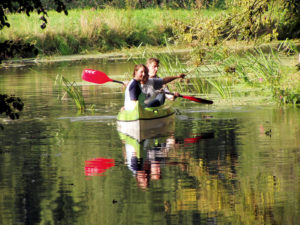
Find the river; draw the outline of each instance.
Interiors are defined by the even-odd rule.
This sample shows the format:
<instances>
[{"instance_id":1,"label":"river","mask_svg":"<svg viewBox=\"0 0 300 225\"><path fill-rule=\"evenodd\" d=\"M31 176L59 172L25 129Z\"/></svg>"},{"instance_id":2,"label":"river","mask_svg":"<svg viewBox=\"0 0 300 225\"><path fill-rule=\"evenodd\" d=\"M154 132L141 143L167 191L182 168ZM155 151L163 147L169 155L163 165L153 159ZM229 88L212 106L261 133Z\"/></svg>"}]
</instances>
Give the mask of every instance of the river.
<instances>
[{"instance_id":1,"label":"river","mask_svg":"<svg viewBox=\"0 0 300 225\"><path fill-rule=\"evenodd\" d=\"M11 120L1 115L0 144L0 224L83 224L87 225L106 224L232 224L300 224L300 108L295 106L249 105L205 105L178 98L173 106L177 110L174 128L164 135L155 136L139 142L118 132L116 128L116 116L123 103L124 91L119 84L109 83L101 85L92 85L81 81L82 69L89 68L104 71L113 79L122 80L125 75L131 73L133 66L132 62L120 60L95 60L43 63L0 69L0 93L13 94L22 98L25 106L18 120ZM82 89L87 106L94 104L94 110L83 113L78 112L72 100L66 96L62 99L63 91L55 86L55 80L58 74L78 83Z\"/></svg>"}]
</instances>

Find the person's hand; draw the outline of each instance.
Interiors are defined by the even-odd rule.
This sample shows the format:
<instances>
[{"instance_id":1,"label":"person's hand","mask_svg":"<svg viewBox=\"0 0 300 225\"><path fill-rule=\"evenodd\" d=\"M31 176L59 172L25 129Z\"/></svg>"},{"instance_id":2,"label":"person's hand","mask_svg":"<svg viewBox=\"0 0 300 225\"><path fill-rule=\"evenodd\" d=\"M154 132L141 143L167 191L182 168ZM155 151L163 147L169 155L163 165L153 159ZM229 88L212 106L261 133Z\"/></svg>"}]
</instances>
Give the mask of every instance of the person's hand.
<instances>
[{"instance_id":1,"label":"person's hand","mask_svg":"<svg viewBox=\"0 0 300 225\"><path fill-rule=\"evenodd\" d=\"M123 85L125 89L128 85L130 81L123 81Z\"/></svg>"},{"instance_id":2,"label":"person's hand","mask_svg":"<svg viewBox=\"0 0 300 225\"><path fill-rule=\"evenodd\" d=\"M182 73L177 77L183 79L184 79L186 75L187 74Z\"/></svg>"},{"instance_id":3,"label":"person's hand","mask_svg":"<svg viewBox=\"0 0 300 225\"><path fill-rule=\"evenodd\" d=\"M174 97L176 98L180 96L180 94L178 92L174 92Z\"/></svg>"},{"instance_id":4,"label":"person's hand","mask_svg":"<svg viewBox=\"0 0 300 225\"><path fill-rule=\"evenodd\" d=\"M164 93L165 92L164 88L160 88L162 89L159 89L159 93Z\"/></svg>"}]
</instances>

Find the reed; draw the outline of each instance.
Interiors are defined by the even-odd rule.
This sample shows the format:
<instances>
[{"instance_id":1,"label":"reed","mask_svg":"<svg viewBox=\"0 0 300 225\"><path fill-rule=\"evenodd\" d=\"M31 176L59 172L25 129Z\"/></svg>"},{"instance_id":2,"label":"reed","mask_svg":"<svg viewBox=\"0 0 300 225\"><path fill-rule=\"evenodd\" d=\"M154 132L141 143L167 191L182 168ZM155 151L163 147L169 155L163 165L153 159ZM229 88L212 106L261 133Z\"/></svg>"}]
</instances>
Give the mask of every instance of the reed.
<instances>
[{"instance_id":1,"label":"reed","mask_svg":"<svg viewBox=\"0 0 300 225\"><path fill-rule=\"evenodd\" d=\"M273 100L282 103L296 103L300 102L299 87L300 81L297 75L296 67L285 65L281 62L280 58L285 58L289 56L297 55L297 49L292 41L286 40L276 48L264 47L237 51L225 47L211 48L211 51L205 51L200 49L196 49L193 54L191 63L198 65L198 71L203 71L206 67L207 73L215 75L199 76L193 81L194 92L203 93L202 84L208 83L211 88L206 88L210 93L215 90L223 99L228 98L232 98L236 96L245 96L251 94L257 96L268 96Z\"/></svg>"},{"instance_id":2,"label":"reed","mask_svg":"<svg viewBox=\"0 0 300 225\"><path fill-rule=\"evenodd\" d=\"M196 93L208 95L210 88L209 81L208 83L207 78L203 77L197 77L189 80L191 80L191 86L193 87L193 91L191 92Z\"/></svg>"},{"instance_id":3,"label":"reed","mask_svg":"<svg viewBox=\"0 0 300 225\"><path fill-rule=\"evenodd\" d=\"M77 86L76 82L71 82L67 79L64 77L60 75L57 75L55 83L62 87L65 92L65 94L60 98L63 99L66 94L73 100L78 110L82 112L83 111L86 109L86 106L84 98L82 94L82 92L79 86Z\"/></svg>"},{"instance_id":4,"label":"reed","mask_svg":"<svg viewBox=\"0 0 300 225\"><path fill-rule=\"evenodd\" d=\"M223 81L216 79L207 79L207 82L211 84L217 91L223 99L230 99L232 98L231 83L227 80L223 80Z\"/></svg>"},{"instance_id":5,"label":"reed","mask_svg":"<svg viewBox=\"0 0 300 225\"><path fill-rule=\"evenodd\" d=\"M262 83L263 85L267 85L271 88L275 88L279 86L282 75L279 68L280 62L278 55L271 49L269 53L265 53L260 49L256 49L254 54L250 53L245 54L246 62L245 66L248 68L249 73L256 83Z\"/></svg>"}]
</instances>

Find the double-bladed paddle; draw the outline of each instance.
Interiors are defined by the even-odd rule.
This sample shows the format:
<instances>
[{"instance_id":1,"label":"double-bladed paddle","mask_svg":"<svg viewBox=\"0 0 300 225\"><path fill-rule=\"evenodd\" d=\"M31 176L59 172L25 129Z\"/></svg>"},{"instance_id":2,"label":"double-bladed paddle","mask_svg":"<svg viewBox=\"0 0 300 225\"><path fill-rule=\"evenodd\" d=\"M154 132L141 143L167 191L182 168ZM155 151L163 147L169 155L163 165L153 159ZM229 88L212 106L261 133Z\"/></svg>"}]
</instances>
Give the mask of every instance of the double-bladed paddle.
<instances>
[{"instance_id":1,"label":"double-bladed paddle","mask_svg":"<svg viewBox=\"0 0 300 225\"><path fill-rule=\"evenodd\" d=\"M103 84L107 82L112 82L119 83L124 85L124 83L120 81L114 80L108 77L104 72L96 70L90 69L84 69L82 75L82 79L86 81L99 84ZM206 104L213 104L213 101L196 97L192 96L179 95L178 97L179 97L190 100L196 102ZM174 95L174 93L164 92L167 94Z\"/></svg>"}]
</instances>

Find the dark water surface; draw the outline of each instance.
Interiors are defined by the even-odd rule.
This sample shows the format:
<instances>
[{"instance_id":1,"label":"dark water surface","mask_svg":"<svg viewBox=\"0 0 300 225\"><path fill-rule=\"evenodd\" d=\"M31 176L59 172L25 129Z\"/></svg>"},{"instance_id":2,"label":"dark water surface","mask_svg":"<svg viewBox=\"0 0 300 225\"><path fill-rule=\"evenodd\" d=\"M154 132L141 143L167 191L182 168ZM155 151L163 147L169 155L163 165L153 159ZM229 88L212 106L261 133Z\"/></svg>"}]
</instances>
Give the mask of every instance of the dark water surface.
<instances>
[{"instance_id":1,"label":"dark water surface","mask_svg":"<svg viewBox=\"0 0 300 225\"><path fill-rule=\"evenodd\" d=\"M0 70L0 93L14 94L21 97L25 104L20 120L12 121L2 116L0 134L0 224L113 224L264 224L300 224L300 111L299 107L255 106L208 106L177 98L174 107L178 110L173 131L163 136L147 139L140 143L133 139L118 133L116 126L116 116L123 103L123 89L117 84L108 83L100 86L83 85L82 88L87 105L95 104L95 112L78 113L72 99L59 100L63 93L54 86L56 75L61 74L71 81L81 84L81 73L84 68L91 68L104 71L117 80L123 79L124 73L131 73L132 64L116 61L91 61L87 62L72 62L3 69Z\"/></svg>"}]
</instances>

